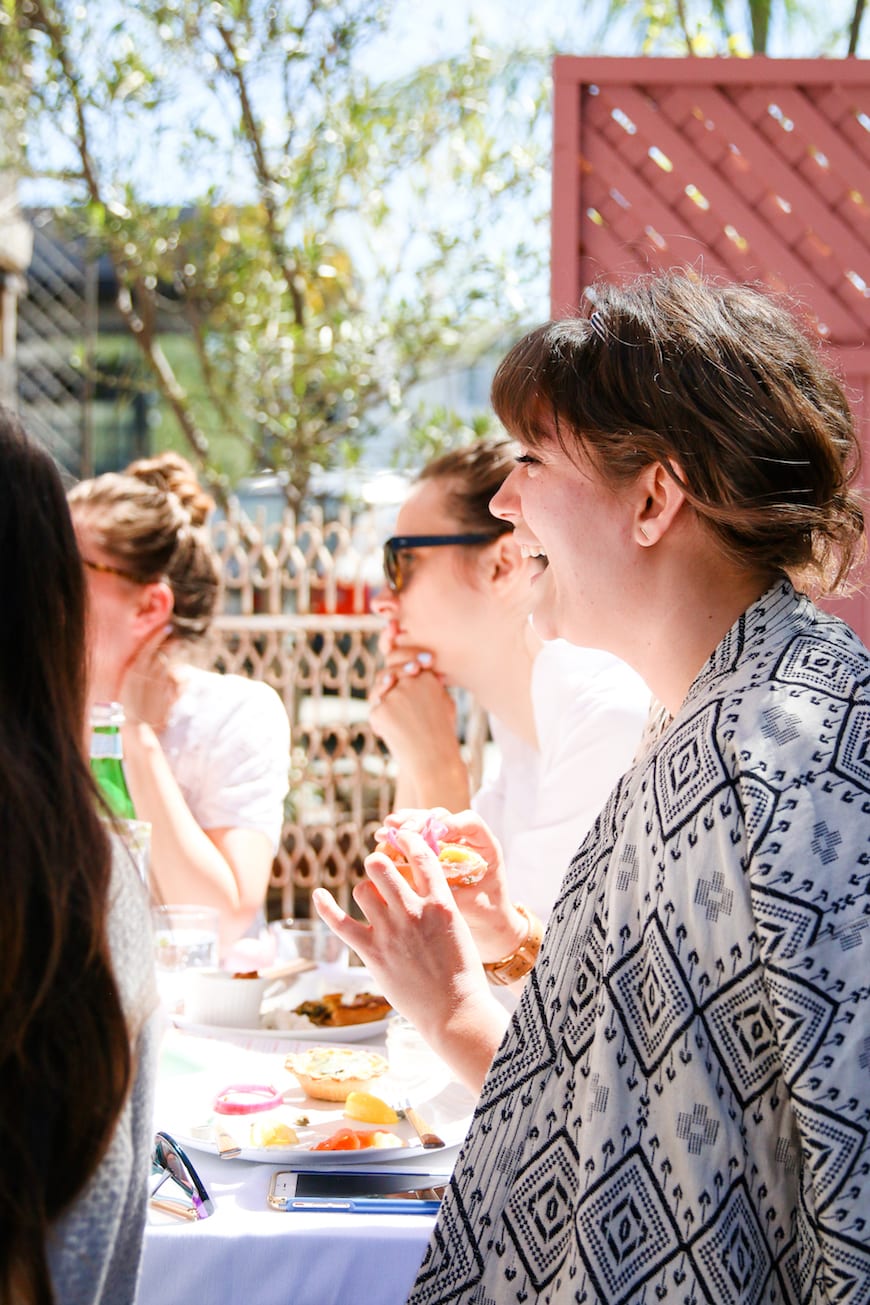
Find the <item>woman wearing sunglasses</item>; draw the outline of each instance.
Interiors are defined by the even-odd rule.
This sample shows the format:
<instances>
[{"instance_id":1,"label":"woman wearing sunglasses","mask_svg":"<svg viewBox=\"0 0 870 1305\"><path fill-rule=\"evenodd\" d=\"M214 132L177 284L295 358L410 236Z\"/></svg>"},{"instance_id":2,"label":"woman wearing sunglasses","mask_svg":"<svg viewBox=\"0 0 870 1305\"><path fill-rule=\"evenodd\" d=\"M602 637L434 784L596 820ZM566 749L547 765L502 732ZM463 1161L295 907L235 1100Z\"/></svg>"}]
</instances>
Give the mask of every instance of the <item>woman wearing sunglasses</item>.
<instances>
[{"instance_id":1,"label":"woman wearing sunglasses","mask_svg":"<svg viewBox=\"0 0 870 1305\"><path fill-rule=\"evenodd\" d=\"M152 1125L156 1000L146 893L120 841L110 840L98 812L98 798L85 753L87 671L85 649L86 585L62 484L51 457L28 439L13 416L0 408L0 611L0 846L2 850L2 902L0 932L0 1302L10 1305L132 1305L136 1290L148 1194L148 1149Z\"/></svg>"},{"instance_id":2,"label":"woman wearing sunglasses","mask_svg":"<svg viewBox=\"0 0 870 1305\"><path fill-rule=\"evenodd\" d=\"M501 842L511 891L541 918L548 916L568 858L585 835L611 788L635 756L649 708L649 691L637 675L610 653L573 646L561 640L545 644L529 623L531 586L545 562L521 549L510 524L494 518L488 505L515 465L516 446L504 438L481 440L434 460L425 467L399 512L395 537L387 541L384 554L386 586L375 599L374 609L388 619L382 642L386 662L371 705L371 727L386 743L398 766L397 809L443 807L455 812L474 806ZM487 712L500 766L473 798L457 735L450 685L468 689Z\"/></svg>"},{"instance_id":3,"label":"woman wearing sunglasses","mask_svg":"<svg viewBox=\"0 0 870 1305\"><path fill-rule=\"evenodd\" d=\"M203 523L214 504L197 482L192 466L177 454L167 453L132 464L123 475L109 474L75 485L69 499L88 580L92 622L93 700L123 702L128 720L123 729L125 768L137 815L152 825L151 876L159 900L218 907L224 947L243 936L261 912L282 826L289 765L289 721L283 704L271 686L236 675L220 675L198 665L218 600L220 568Z\"/></svg>"},{"instance_id":4,"label":"woman wearing sunglasses","mask_svg":"<svg viewBox=\"0 0 870 1305\"><path fill-rule=\"evenodd\" d=\"M870 987L867 982L870 953L870 654L846 624L816 608L806 592L835 593L863 552L863 514L855 489L860 450L845 393L789 312L758 290L674 272L594 289L593 312L531 331L506 357L493 382L494 409L522 449L517 465L491 505L524 546L549 560L533 587L533 622L540 635L606 647L634 665L673 719L617 786L567 871L536 961L525 924L503 910L492 922L491 944L520 958L528 976L510 1026L489 992L475 943L424 840L411 831L396 834L414 866L414 888L378 853L354 895L367 921L350 920L319 890L316 906L364 960L383 991L481 1096L411 1300L416 1305L439 1301L824 1301L861 1298L870 1277ZM468 817L456 822L493 858L498 852Z\"/></svg>"}]
</instances>

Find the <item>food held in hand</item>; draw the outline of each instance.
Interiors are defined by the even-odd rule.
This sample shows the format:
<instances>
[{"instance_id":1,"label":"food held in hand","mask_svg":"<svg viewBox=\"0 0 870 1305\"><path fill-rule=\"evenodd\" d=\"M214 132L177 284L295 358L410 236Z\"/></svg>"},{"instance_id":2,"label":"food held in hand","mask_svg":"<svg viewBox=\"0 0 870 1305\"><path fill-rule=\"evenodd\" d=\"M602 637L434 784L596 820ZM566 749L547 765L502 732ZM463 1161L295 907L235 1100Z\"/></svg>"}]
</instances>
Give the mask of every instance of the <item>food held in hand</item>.
<instances>
[{"instance_id":1,"label":"food held in hand","mask_svg":"<svg viewBox=\"0 0 870 1305\"><path fill-rule=\"evenodd\" d=\"M487 863L476 851L461 843L454 843L437 840L437 846L432 849L436 851L447 881L454 885L470 885L479 881L487 871ZM397 869L413 885L412 870L403 852L397 845L389 841L377 843L376 851L384 854L394 861Z\"/></svg>"},{"instance_id":2,"label":"food held in hand","mask_svg":"<svg viewBox=\"0 0 870 1305\"><path fill-rule=\"evenodd\" d=\"M382 1149L405 1146L405 1142L395 1134L377 1130L355 1130L345 1127L338 1130L327 1138L313 1146L311 1150L320 1151L356 1150L370 1148Z\"/></svg>"},{"instance_id":3,"label":"food held in hand","mask_svg":"<svg viewBox=\"0 0 870 1305\"><path fill-rule=\"evenodd\" d=\"M450 843L441 843L439 849L439 860L449 883L460 885L471 885L479 881L487 871L487 864L483 857L472 849L462 844Z\"/></svg>"},{"instance_id":4,"label":"food held in hand","mask_svg":"<svg viewBox=\"0 0 870 1305\"><path fill-rule=\"evenodd\" d=\"M383 1124L391 1124L399 1121L399 1116L396 1111L380 1098L372 1094L363 1092L351 1092L346 1100L344 1113L347 1117L361 1122Z\"/></svg>"},{"instance_id":5,"label":"food held in hand","mask_svg":"<svg viewBox=\"0 0 870 1305\"><path fill-rule=\"evenodd\" d=\"M353 1047L336 1046L332 1047L314 1047L287 1056L285 1066L298 1080L305 1093L314 1099L345 1102L351 1092L369 1092L373 1083L388 1070L388 1062L377 1053Z\"/></svg>"},{"instance_id":6,"label":"food held in hand","mask_svg":"<svg viewBox=\"0 0 870 1305\"><path fill-rule=\"evenodd\" d=\"M363 992L351 997L338 993L327 994L318 999L304 1002L294 1008L293 1014L307 1017L310 1022L320 1027L340 1027L383 1020L391 1014L392 1008L383 996Z\"/></svg>"},{"instance_id":7,"label":"food held in hand","mask_svg":"<svg viewBox=\"0 0 870 1305\"><path fill-rule=\"evenodd\" d=\"M410 865L405 858L405 854L399 847L387 842L378 842L375 847L375 852L385 855L394 862L396 868L409 883L413 884L413 877Z\"/></svg>"},{"instance_id":8,"label":"food held in hand","mask_svg":"<svg viewBox=\"0 0 870 1305\"><path fill-rule=\"evenodd\" d=\"M250 1145L257 1148L284 1147L290 1147L298 1145L299 1140L295 1129L283 1122L255 1121L250 1124Z\"/></svg>"}]
</instances>

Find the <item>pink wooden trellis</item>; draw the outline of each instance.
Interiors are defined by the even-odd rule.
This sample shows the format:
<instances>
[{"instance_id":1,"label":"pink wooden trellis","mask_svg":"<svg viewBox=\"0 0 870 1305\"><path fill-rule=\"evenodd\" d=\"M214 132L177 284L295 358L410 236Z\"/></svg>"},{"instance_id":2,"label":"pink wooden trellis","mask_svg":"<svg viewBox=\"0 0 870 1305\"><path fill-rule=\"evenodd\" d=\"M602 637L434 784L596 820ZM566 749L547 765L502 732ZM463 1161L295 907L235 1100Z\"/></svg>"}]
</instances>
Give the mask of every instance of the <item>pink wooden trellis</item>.
<instances>
[{"instance_id":1,"label":"pink wooden trellis","mask_svg":"<svg viewBox=\"0 0 870 1305\"><path fill-rule=\"evenodd\" d=\"M682 59L558 57L554 64L554 135L551 294L552 316L569 315L594 279L628 277L652 268L691 264L721 279L761 281L798 299L810 323L828 345L864 429L865 484L870 484L870 66L861 60ZM870 641L870 595L862 594L835 608Z\"/></svg>"}]
</instances>

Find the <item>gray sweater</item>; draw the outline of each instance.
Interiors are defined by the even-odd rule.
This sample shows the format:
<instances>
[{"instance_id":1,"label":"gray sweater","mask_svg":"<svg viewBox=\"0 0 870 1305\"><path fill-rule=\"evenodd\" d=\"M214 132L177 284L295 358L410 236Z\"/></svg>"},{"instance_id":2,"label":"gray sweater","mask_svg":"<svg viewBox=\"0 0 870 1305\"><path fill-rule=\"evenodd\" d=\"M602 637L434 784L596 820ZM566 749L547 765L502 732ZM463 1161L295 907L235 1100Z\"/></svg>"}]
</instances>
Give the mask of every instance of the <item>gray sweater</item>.
<instances>
[{"instance_id":1,"label":"gray sweater","mask_svg":"<svg viewBox=\"0 0 870 1305\"><path fill-rule=\"evenodd\" d=\"M136 1295L146 1216L153 1126L153 1099L159 1029L156 1002L150 922L146 890L119 841L113 858L112 897L109 920L109 940L131 1036L134 1059L134 1082L106 1155L87 1186L51 1230L47 1249L57 1305L133 1305Z\"/></svg>"}]
</instances>

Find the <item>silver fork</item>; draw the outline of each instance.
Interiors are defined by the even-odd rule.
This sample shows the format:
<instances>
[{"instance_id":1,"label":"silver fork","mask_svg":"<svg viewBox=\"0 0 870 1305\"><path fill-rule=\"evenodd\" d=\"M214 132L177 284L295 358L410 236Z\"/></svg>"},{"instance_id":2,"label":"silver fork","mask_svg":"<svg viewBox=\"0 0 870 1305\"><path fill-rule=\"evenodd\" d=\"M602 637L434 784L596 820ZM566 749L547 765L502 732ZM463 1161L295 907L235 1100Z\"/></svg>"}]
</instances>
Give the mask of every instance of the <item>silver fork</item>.
<instances>
[{"instance_id":1,"label":"silver fork","mask_svg":"<svg viewBox=\"0 0 870 1305\"><path fill-rule=\"evenodd\" d=\"M445 1147L445 1143L429 1126L411 1105L409 1100L405 1097L396 1107L397 1111L409 1122L414 1129L424 1149L433 1149Z\"/></svg>"}]
</instances>

